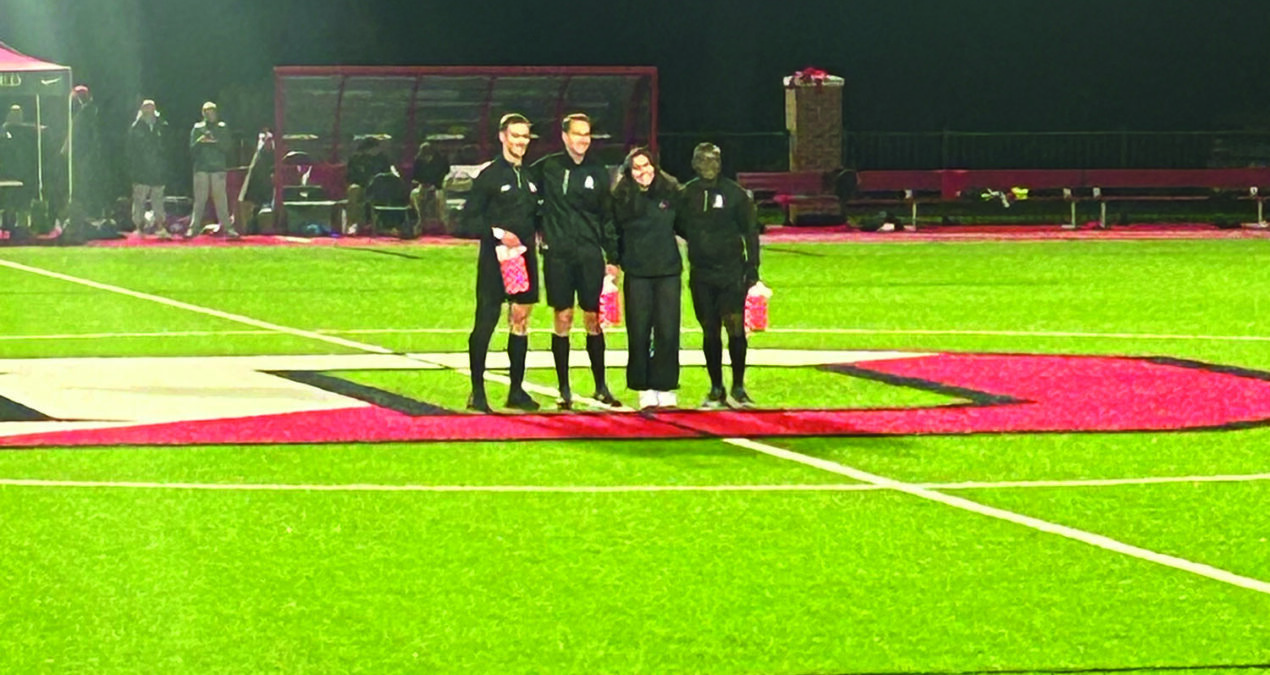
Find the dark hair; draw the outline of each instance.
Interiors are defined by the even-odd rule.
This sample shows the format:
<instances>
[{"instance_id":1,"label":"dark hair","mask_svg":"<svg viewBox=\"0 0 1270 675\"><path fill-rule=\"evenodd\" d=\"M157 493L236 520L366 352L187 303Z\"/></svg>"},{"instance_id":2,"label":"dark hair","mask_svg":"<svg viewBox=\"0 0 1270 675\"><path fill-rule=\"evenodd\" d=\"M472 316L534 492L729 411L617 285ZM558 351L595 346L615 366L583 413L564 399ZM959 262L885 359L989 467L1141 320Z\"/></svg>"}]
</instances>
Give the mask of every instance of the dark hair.
<instances>
[{"instance_id":1,"label":"dark hair","mask_svg":"<svg viewBox=\"0 0 1270 675\"><path fill-rule=\"evenodd\" d=\"M636 147L628 153L621 166L617 182L613 189L613 210L615 220L622 221L635 217L634 200L640 189L632 175L633 160L640 156L646 156L655 169L654 178L647 191L648 195L655 199L672 199L679 189L679 183L675 178L661 169L653 152L648 147Z\"/></svg>"},{"instance_id":2,"label":"dark hair","mask_svg":"<svg viewBox=\"0 0 1270 675\"><path fill-rule=\"evenodd\" d=\"M529 119L523 115L518 113L507 113L500 118L499 125L499 132L507 131L506 130L511 124L520 124L531 125Z\"/></svg>"},{"instance_id":3,"label":"dark hair","mask_svg":"<svg viewBox=\"0 0 1270 675\"><path fill-rule=\"evenodd\" d=\"M564 117L561 122L561 132L568 132L572 122L577 121L584 122L591 126L591 119L584 113L572 113Z\"/></svg>"}]
</instances>

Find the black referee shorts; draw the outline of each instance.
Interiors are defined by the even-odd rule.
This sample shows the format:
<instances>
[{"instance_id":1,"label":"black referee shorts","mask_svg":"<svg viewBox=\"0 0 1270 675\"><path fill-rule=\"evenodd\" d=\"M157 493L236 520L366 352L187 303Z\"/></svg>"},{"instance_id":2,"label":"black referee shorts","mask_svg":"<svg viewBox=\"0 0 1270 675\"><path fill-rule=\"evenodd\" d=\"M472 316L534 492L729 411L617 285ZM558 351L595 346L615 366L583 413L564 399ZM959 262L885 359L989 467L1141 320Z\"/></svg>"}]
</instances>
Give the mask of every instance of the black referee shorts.
<instances>
[{"instance_id":1,"label":"black referee shorts","mask_svg":"<svg viewBox=\"0 0 1270 675\"><path fill-rule=\"evenodd\" d=\"M556 311L572 308L576 305L586 312L597 312L606 266L602 251L598 250L582 252L571 254L545 253L543 263L543 273L548 304Z\"/></svg>"},{"instance_id":2,"label":"black referee shorts","mask_svg":"<svg viewBox=\"0 0 1270 675\"><path fill-rule=\"evenodd\" d=\"M506 292L502 278L501 268L493 247L481 249L478 260L478 271L476 289L477 302L490 302L501 304L507 300L517 304L532 305L539 301L539 281L537 256L536 251L532 248L524 254L529 280L529 289L521 293L510 295Z\"/></svg>"},{"instance_id":3,"label":"black referee shorts","mask_svg":"<svg viewBox=\"0 0 1270 675\"><path fill-rule=\"evenodd\" d=\"M721 284L703 280L690 278L689 287L695 315L699 323L703 325L720 322L725 316L743 314L745 298L747 289L744 280L739 278L734 282Z\"/></svg>"}]
</instances>

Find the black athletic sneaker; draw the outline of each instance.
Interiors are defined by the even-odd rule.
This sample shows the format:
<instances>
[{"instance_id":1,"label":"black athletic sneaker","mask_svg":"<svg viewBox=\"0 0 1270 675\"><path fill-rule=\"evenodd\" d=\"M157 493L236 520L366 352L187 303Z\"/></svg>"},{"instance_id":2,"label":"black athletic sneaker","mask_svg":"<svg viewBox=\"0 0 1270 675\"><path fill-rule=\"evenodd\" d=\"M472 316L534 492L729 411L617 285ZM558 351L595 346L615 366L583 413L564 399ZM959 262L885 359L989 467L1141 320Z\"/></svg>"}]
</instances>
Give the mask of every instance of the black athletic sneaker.
<instances>
[{"instance_id":1,"label":"black athletic sneaker","mask_svg":"<svg viewBox=\"0 0 1270 675\"><path fill-rule=\"evenodd\" d=\"M506 403L506 408L518 409L524 411L531 412L536 411L540 408L540 404L535 401L529 394L522 389L518 389L510 392Z\"/></svg>"},{"instance_id":2,"label":"black athletic sneaker","mask_svg":"<svg viewBox=\"0 0 1270 675\"><path fill-rule=\"evenodd\" d=\"M466 406L468 410L486 413L491 413L493 412L488 403L484 392L473 392L469 397Z\"/></svg>"},{"instance_id":3,"label":"black athletic sneaker","mask_svg":"<svg viewBox=\"0 0 1270 675\"><path fill-rule=\"evenodd\" d=\"M722 387L712 387L701 407L705 409L719 409L727 407L727 395Z\"/></svg>"},{"instance_id":4,"label":"black athletic sneaker","mask_svg":"<svg viewBox=\"0 0 1270 675\"><path fill-rule=\"evenodd\" d=\"M743 386L734 386L731 390L731 396L734 402L738 407L745 408L753 408L755 404L748 394Z\"/></svg>"},{"instance_id":5,"label":"black athletic sneaker","mask_svg":"<svg viewBox=\"0 0 1270 675\"><path fill-rule=\"evenodd\" d=\"M621 407L622 405L611 393L606 386L600 388L593 394L592 398L606 405L613 407Z\"/></svg>"}]
</instances>

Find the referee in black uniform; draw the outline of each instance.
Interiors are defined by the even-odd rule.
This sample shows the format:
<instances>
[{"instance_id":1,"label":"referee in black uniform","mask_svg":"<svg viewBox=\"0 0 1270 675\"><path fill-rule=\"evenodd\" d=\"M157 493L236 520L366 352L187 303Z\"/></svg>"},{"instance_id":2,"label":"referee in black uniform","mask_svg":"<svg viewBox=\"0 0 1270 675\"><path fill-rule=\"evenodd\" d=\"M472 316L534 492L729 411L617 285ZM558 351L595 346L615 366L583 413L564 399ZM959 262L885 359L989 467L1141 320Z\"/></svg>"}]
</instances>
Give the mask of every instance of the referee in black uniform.
<instances>
[{"instance_id":1,"label":"referee in black uniform","mask_svg":"<svg viewBox=\"0 0 1270 675\"><path fill-rule=\"evenodd\" d=\"M533 165L533 173L542 191L543 274L548 303L554 311L552 350L561 396L559 403L561 409L572 409L572 397L569 376L569 333L573 323L575 302L583 310L587 350L595 386L593 398L612 407L621 405L608 389L605 374L605 344L599 318L599 302L604 275L618 275L616 236L610 216L609 174L603 163L587 155L591 140L591 124L586 114L576 113L563 118L561 128L565 151L544 157Z\"/></svg>"},{"instance_id":2,"label":"referee in black uniform","mask_svg":"<svg viewBox=\"0 0 1270 675\"><path fill-rule=\"evenodd\" d=\"M703 142L694 149L692 167L698 176L684 185L676 211L676 232L686 240L690 270L689 287L696 317L703 330L703 350L712 387L702 407L717 408L728 405L723 383L721 330L726 330L732 374L731 396L737 406L748 407L754 405L744 386L747 350L747 340L744 324L744 305L747 289L759 280L759 237L755 210L749 194L737 183L721 176L721 153L719 147Z\"/></svg>"},{"instance_id":3,"label":"referee in black uniform","mask_svg":"<svg viewBox=\"0 0 1270 675\"><path fill-rule=\"evenodd\" d=\"M539 299L535 240L539 189L522 164L530 139L530 121L522 115L513 113L502 116L499 125L500 155L476 176L462 212L463 230L470 235L480 237L474 327L467 340L472 392L467 404L468 409L483 412L492 412L486 397L484 385L485 362L491 337L499 320L502 303L510 301L510 333L507 344L511 385L506 407L529 411L537 410L540 406L523 388L528 339L528 322L532 307ZM529 277L529 289L511 296L505 290L495 248L501 243L509 247L524 245L528 250L524 255Z\"/></svg>"}]
</instances>

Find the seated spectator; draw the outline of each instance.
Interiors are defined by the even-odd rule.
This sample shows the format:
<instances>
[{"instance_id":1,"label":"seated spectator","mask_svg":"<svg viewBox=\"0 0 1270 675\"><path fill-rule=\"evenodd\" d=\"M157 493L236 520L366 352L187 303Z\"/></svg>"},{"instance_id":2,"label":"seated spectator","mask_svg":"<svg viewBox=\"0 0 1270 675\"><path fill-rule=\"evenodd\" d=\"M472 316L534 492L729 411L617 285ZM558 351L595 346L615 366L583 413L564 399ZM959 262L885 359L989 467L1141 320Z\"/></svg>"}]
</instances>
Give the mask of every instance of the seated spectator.
<instances>
[{"instance_id":1,"label":"seated spectator","mask_svg":"<svg viewBox=\"0 0 1270 675\"><path fill-rule=\"evenodd\" d=\"M412 174L413 188L410 195L410 201L420 224L435 219L442 225L445 221L445 199L444 182L451 168L448 158L435 150L430 143L424 142L419 147L413 163Z\"/></svg>"},{"instance_id":2,"label":"seated spectator","mask_svg":"<svg viewBox=\"0 0 1270 675\"><path fill-rule=\"evenodd\" d=\"M409 188L395 166L373 177L365 191L365 197L371 213L371 226L373 234L382 234L395 229L402 238L411 238L415 237L413 224L408 220L408 208L410 196Z\"/></svg>"},{"instance_id":3,"label":"seated spectator","mask_svg":"<svg viewBox=\"0 0 1270 675\"><path fill-rule=\"evenodd\" d=\"M4 211L3 222L5 229L29 228L32 204L38 193L39 174L36 130L33 124L26 123L22 106L14 104L9 110L0 131L0 179L22 184L4 188L0 195L0 210Z\"/></svg>"},{"instance_id":4,"label":"seated spectator","mask_svg":"<svg viewBox=\"0 0 1270 675\"><path fill-rule=\"evenodd\" d=\"M387 172L392 164L384 153L383 145L378 138L366 137L359 141L355 150L348 160L346 170L347 192L347 216L350 223L355 226L365 225L370 219L370 210L365 198L365 189L376 175Z\"/></svg>"}]
</instances>

